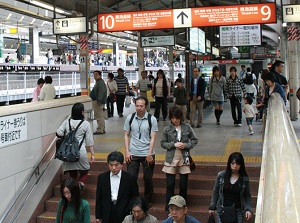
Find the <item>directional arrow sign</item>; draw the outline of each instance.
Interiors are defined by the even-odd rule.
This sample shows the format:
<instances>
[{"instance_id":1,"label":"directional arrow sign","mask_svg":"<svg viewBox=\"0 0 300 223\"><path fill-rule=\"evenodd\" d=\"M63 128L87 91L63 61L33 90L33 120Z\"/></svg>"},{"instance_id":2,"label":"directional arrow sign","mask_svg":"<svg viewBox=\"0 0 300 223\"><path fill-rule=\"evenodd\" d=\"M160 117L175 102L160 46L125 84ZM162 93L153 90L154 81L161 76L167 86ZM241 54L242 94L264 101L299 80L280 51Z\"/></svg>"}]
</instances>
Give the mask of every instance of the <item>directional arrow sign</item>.
<instances>
[{"instance_id":1,"label":"directional arrow sign","mask_svg":"<svg viewBox=\"0 0 300 223\"><path fill-rule=\"evenodd\" d=\"M191 27L192 23L191 8L188 8L184 9L175 9L173 10L174 14L174 28Z\"/></svg>"},{"instance_id":2,"label":"directional arrow sign","mask_svg":"<svg viewBox=\"0 0 300 223\"><path fill-rule=\"evenodd\" d=\"M175 44L175 39L173 35L168 35L170 36L159 36L145 37L141 37L141 47L145 47L162 46L174 46Z\"/></svg>"}]
</instances>

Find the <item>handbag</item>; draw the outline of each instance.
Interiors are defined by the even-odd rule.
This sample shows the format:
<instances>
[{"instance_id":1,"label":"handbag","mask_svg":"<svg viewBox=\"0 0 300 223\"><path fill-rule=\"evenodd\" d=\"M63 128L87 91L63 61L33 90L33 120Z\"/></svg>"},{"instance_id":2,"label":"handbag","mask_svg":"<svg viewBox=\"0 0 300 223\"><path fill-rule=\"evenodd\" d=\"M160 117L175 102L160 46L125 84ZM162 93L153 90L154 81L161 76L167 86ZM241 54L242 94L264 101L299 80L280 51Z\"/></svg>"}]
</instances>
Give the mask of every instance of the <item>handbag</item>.
<instances>
[{"instance_id":1,"label":"handbag","mask_svg":"<svg viewBox=\"0 0 300 223\"><path fill-rule=\"evenodd\" d=\"M235 205L231 205L233 206L221 206L220 213L219 211L220 218L222 223L235 223L236 221L236 212Z\"/></svg>"},{"instance_id":2,"label":"handbag","mask_svg":"<svg viewBox=\"0 0 300 223\"><path fill-rule=\"evenodd\" d=\"M194 161L191 156L191 155L188 156L190 165L190 170L193 171L196 169L196 165Z\"/></svg>"},{"instance_id":3,"label":"handbag","mask_svg":"<svg viewBox=\"0 0 300 223\"><path fill-rule=\"evenodd\" d=\"M115 93L112 92L108 84L108 83L107 81L107 86L110 92L109 99L110 97L111 102L116 102L117 101L117 97Z\"/></svg>"}]
</instances>

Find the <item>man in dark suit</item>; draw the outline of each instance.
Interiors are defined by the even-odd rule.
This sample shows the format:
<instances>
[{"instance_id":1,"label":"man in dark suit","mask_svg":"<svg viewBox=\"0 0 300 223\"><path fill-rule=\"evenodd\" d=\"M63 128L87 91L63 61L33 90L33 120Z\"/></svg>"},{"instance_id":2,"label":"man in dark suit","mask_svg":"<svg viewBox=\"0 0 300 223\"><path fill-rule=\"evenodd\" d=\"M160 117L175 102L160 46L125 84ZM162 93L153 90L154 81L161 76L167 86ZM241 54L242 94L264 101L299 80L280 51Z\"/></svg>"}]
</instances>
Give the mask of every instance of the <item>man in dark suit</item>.
<instances>
[{"instance_id":1,"label":"man in dark suit","mask_svg":"<svg viewBox=\"0 0 300 223\"><path fill-rule=\"evenodd\" d=\"M206 84L205 85L205 80L201 77L200 72L200 68L195 67L193 71L194 75L194 77L191 81L190 93L189 97L190 105L190 126L195 127L193 123L194 115L196 111L196 108L198 111L198 118L196 128L198 128L202 127L203 111L204 100Z\"/></svg>"},{"instance_id":2,"label":"man in dark suit","mask_svg":"<svg viewBox=\"0 0 300 223\"><path fill-rule=\"evenodd\" d=\"M122 170L123 167L124 157L122 153L117 151L109 154L107 158L107 162L109 167L109 171L103 173L98 176L98 179L96 195L96 222L109 223L121 223L126 215L130 214L129 205L130 200L134 197L139 195L137 183L135 177L126 172Z\"/></svg>"}]
</instances>

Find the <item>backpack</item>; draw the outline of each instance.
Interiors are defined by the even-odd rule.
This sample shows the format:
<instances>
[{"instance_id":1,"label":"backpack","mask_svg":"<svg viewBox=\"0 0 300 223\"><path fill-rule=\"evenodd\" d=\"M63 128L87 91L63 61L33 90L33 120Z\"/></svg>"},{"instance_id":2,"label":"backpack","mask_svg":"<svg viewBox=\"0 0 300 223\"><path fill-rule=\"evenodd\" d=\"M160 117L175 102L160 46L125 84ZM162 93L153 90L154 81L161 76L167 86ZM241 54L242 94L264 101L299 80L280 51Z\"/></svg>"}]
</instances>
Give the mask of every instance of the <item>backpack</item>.
<instances>
[{"instance_id":1,"label":"backpack","mask_svg":"<svg viewBox=\"0 0 300 223\"><path fill-rule=\"evenodd\" d=\"M254 83L252 73L246 73L245 82L244 83L248 85L252 85Z\"/></svg>"},{"instance_id":2,"label":"backpack","mask_svg":"<svg viewBox=\"0 0 300 223\"><path fill-rule=\"evenodd\" d=\"M151 135L151 127L152 129L151 116L152 116L149 112L148 114L148 119L149 131L149 135ZM131 132L131 125L133 120L136 113L135 111L131 116L129 123L130 129Z\"/></svg>"},{"instance_id":3,"label":"backpack","mask_svg":"<svg viewBox=\"0 0 300 223\"><path fill-rule=\"evenodd\" d=\"M80 156L80 147L82 146L84 138L85 138L85 133L80 145L75 135L75 134L79 127L84 121L85 120L81 120L81 121L74 130L72 130L70 122L70 118L69 120L69 133L63 138L59 140L61 140L61 144L57 146L56 151L55 158L61 160L61 161L72 162L76 162L79 160Z\"/></svg>"}]
</instances>

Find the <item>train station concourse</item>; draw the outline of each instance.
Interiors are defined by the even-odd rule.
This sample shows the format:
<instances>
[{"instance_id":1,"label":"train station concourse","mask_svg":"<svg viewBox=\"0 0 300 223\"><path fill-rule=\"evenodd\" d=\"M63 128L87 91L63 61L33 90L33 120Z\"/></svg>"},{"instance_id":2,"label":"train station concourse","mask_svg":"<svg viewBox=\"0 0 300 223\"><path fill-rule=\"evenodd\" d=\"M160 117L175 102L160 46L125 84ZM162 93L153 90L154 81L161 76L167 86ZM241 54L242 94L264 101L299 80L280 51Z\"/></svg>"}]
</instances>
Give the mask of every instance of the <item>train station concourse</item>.
<instances>
[{"instance_id":1,"label":"train station concourse","mask_svg":"<svg viewBox=\"0 0 300 223\"><path fill-rule=\"evenodd\" d=\"M170 158L170 151L180 144L188 153L174 152L172 165L181 165L175 176L175 194L182 193L186 200L183 209L200 222L208 222L210 209L218 209L214 217L218 223L222 223L223 208L234 205L236 223L300 223L300 180L299 176L300 162L300 126L299 122L300 78L299 41L300 4L299 0L135 0L70 0L66 1L50 0L0 0L0 170L0 223L66 223L60 216L66 206L60 209L62 197L66 203L70 192L61 187L70 175L62 173L67 163L56 158L59 127L73 115L71 110L74 104L83 106L80 117L87 121L82 124L86 130L84 143L88 151L84 153L90 162L90 170L79 171L85 178L85 184L75 183L81 196L89 204L88 222L97 223L96 196L98 176L112 168L107 162L108 155L116 150L126 156L127 135L125 121L142 107L135 104L138 96L145 96L149 101L149 111L157 129L154 145L153 193L148 213L157 218L158 222L179 222L170 219L181 210L169 209L166 201L169 194L171 174L166 172L173 168L166 160ZM170 109L174 109L175 103L187 109L186 120L180 122L182 126L187 126L189 133L184 133L185 127L174 129L175 121L167 115ZM123 72L127 83L116 92L124 90L123 103L111 96L110 80L122 77ZM150 185L144 184L143 169L140 165L137 181L140 196L146 198L144 192ZM47 100L38 94L51 84L54 99ZM243 156L246 171L241 163L229 159L233 153ZM105 100L109 99L111 103L99 103L98 96L93 94L96 90L103 92ZM141 124L144 120L136 117L139 135L136 139L141 141ZM242 119L237 121L234 106L239 106ZM212 98L212 92L223 95L219 102ZM112 196L108 203L114 207L119 201ZM187 181L187 195L179 190ZM189 165L193 159L196 169L190 172ZM237 166L242 166L243 178L240 172L233 170ZM227 83L238 83L237 87L227 87ZM128 166L124 160L123 171L128 171ZM190 142L182 143L182 137L187 137ZM223 170L231 173L222 177ZM254 116L249 118L250 106ZM107 112L113 106L114 114ZM185 89L187 94L177 95ZM180 98L184 100L183 104L177 103ZM150 167L147 155L145 163ZM163 115L158 114L161 106ZM99 79L103 85L98 87ZM237 175L236 181L230 181ZM174 132L168 132L172 127Z\"/></svg>"}]
</instances>

